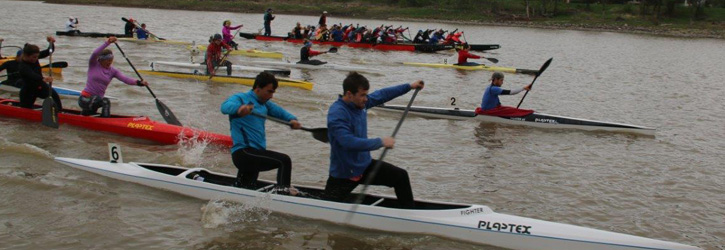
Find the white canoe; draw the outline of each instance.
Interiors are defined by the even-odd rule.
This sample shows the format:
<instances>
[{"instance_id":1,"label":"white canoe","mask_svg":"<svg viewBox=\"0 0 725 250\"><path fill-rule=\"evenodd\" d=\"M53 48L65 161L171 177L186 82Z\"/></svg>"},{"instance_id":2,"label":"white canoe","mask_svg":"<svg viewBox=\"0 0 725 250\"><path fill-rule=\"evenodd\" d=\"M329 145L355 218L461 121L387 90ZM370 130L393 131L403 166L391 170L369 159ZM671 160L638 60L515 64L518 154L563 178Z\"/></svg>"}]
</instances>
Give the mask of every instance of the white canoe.
<instances>
[{"instance_id":1,"label":"white canoe","mask_svg":"<svg viewBox=\"0 0 725 250\"><path fill-rule=\"evenodd\" d=\"M598 121L554 115L545 114L536 112L527 116L521 117L504 117L476 114L474 110L470 110L454 108L441 108L431 107L411 106L410 114L428 118L458 120L468 120L515 125L520 125L540 128L555 129L574 129L590 131L602 131L632 133L645 135L654 136L656 129L652 128L628 124ZM402 112L406 109L404 105L380 105L374 109L397 112Z\"/></svg>"},{"instance_id":2,"label":"white canoe","mask_svg":"<svg viewBox=\"0 0 725 250\"><path fill-rule=\"evenodd\" d=\"M381 72L377 70L360 67L347 66L331 64L328 63L320 65L302 64L294 62L267 61L241 61L240 63L248 65L258 65L278 67L288 68L311 69L315 70L320 69L324 69L353 72L351 71L360 72L370 73L377 74L381 74Z\"/></svg>"},{"instance_id":3,"label":"white canoe","mask_svg":"<svg viewBox=\"0 0 725 250\"><path fill-rule=\"evenodd\" d=\"M173 62L161 61L157 61L151 63L150 67L155 71L155 66L169 66L176 67L193 69L202 70L206 70L206 65L198 63L187 63ZM237 65L232 65L232 69L241 71L258 72L270 72L276 74L288 75L291 73L290 70L275 69L269 68L265 68L249 66ZM226 70L224 66L220 66L220 69L224 71Z\"/></svg>"},{"instance_id":4,"label":"white canoe","mask_svg":"<svg viewBox=\"0 0 725 250\"><path fill-rule=\"evenodd\" d=\"M189 169L175 166L143 163L121 163L57 157L56 161L69 166L119 180L132 182L205 200L216 199L250 204L264 196L267 201L264 208L275 212L375 230L403 233L409 233L433 235L475 243L514 249L558 250L563 249L679 249L686 250L699 248L677 243L612 232L510 215L495 213L487 206L424 201L416 201L417 209L403 209L395 208L397 203L394 197L375 195L368 195L348 222L346 219L354 205L350 203L333 202L314 198L322 195L323 189L314 187L296 186L299 190L306 194L304 197L281 195L270 191L272 182L260 181L262 188L254 190L231 187L235 176L216 173L200 168ZM190 178L197 174L205 178L202 182Z\"/></svg>"}]
</instances>

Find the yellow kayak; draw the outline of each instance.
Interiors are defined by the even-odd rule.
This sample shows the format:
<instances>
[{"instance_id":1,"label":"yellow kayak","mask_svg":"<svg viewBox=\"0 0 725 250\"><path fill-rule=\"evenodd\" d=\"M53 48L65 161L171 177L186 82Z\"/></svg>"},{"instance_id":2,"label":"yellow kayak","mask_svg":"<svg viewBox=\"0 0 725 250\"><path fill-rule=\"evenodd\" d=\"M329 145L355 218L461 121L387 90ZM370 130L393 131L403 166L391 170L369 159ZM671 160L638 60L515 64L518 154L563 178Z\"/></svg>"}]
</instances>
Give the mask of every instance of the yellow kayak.
<instances>
[{"instance_id":1,"label":"yellow kayak","mask_svg":"<svg viewBox=\"0 0 725 250\"><path fill-rule=\"evenodd\" d=\"M176 78L193 79L201 81L205 81L209 80L209 75L200 75L196 74L179 72L161 71L138 70L138 72L142 74L163 76ZM249 86L253 86L256 77L227 76L225 75L217 75L210 80L214 82L227 83L232 83L241 84ZM314 85L313 83L305 81L288 79L282 78L277 78L278 82L280 86L301 88L307 90L312 90Z\"/></svg>"},{"instance_id":2,"label":"yellow kayak","mask_svg":"<svg viewBox=\"0 0 725 250\"><path fill-rule=\"evenodd\" d=\"M482 64L477 65L473 66L461 66L454 64L447 64L425 63L403 62L404 65L415 66L427 67L442 68L453 68L463 70L479 70L496 71L505 73L522 74L526 74L535 75L537 72L537 70L520 69L504 67L493 66L489 66Z\"/></svg>"},{"instance_id":3,"label":"yellow kayak","mask_svg":"<svg viewBox=\"0 0 725 250\"><path fill-rule=\"evenodd\" d=\"M151 38L145 40L141 40L134 38L117 38L118 41L127 41L141 43L163 43L177 45L190 45L193 43L191 42L182 41L170 40L158 40Z\"/></svg>"},{"instance_id":4,"label":"yellow kayak","mask_svg":"<svg viewBox=\"0 0 725 250\"><path fill-rule=\"evenodd\" d=\"M243 50L234 50L229 54L232 55L239 55L248 57L271 58L279 59L283 58L283 54L278 52L271 52L252 49L247 50L241 49ZM201 52L205 52L207 48L207 46L201 45L197 45L195 49ZM187 49L192 50L193 46L187 46Z\"/></svg>"},{"instance_id":5,"label":"yellow kayak","mask_svg":"<svg viewBox=\"0 0 725 250\"><path fill-rule=\"evenodd\" d=\"M0 65L8 61L15 60L15 57L13 56L9 57L5 57L1 59L0 60ZM47 64L41 64L41 71L44 73L49 73L50 69L51 68L47 67ZM53 74L62 74L62 68L60 67L54 67L52 70Z\"/></svg>"}]
</instances>

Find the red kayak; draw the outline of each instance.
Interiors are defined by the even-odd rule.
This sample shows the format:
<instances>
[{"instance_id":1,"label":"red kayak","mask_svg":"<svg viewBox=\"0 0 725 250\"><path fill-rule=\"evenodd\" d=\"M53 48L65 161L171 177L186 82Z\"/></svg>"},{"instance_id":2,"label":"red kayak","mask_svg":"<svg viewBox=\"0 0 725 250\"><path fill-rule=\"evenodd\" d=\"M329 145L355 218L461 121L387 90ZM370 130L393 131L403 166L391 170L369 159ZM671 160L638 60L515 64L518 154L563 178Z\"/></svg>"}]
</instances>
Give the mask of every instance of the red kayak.
<instances>
[{"instance_id":1,"label":"red kayak","mask_svg":"<svg viewBox=\"0 0 725 250\"><path fill-rule=\"evenodd\" d=\"M103 131L131 137L145 139L164 144L175 144L182 140L208 141L210 143L227 147L231 147L233 143L230 136L213 133L200 130L158 122L151 119L145 116L131 116L113 115L107 118L103 118L95 116L84 116L80 115L80 111L65 109L57 115L59 124L65 124L85 128L90 130ZM18 101L7 99L0 99L0 116L18 118L36 122L42 122L42 111L40 106L36 105L36 109L28 109L17 107Z\"/></svg>"}]
</instances>

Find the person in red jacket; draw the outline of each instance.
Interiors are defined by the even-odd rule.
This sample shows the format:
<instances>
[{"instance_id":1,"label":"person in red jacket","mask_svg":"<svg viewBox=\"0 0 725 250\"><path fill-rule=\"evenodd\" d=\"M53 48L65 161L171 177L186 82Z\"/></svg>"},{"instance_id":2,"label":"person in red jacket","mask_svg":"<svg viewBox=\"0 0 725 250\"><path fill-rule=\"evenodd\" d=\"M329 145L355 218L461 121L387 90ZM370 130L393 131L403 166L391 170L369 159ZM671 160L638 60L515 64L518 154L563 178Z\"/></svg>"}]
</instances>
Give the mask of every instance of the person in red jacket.
<instances>
[{"instance_id":1,"label":"person in red jacket","mask_svg":"<svg viewBox=\"0 0 725 250\"><path fill-rule=\"evenodd\" d=\"M222 65L226 66L227 70L227 75L231 75L232 67L232 63L227 60L222 61L222 47L229 51L233 50L231 46L222 41L222 35L216 33L212 38L208 47L207 48L205 59L207 67L207 75L215 74L215 70L217 66Z\"/></svg>"},{"instance_id":2,"label":"person in red jacket","mask_svg":"<svg viewBox=\"0 0 725 250\"><path fill-rule=\"evenodd\" d=\"M470 48L470 44L464 43L462 48L458 51L458 63L455 65L464 66L475 66L480 65L480 64L473 62L468 62L467 60L468 58L477 59L483 58L484 57L473 54L469 52Z\"/></svg>"}]
</instances>

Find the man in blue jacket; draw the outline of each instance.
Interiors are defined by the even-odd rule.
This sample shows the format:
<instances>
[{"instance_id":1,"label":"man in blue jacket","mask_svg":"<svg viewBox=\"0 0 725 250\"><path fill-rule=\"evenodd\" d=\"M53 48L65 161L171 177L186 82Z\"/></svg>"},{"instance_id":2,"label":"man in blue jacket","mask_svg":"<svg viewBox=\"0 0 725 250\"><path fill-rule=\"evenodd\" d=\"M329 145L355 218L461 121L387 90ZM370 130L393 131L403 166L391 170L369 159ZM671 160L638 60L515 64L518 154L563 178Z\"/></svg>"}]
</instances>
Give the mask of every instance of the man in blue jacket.
<instances>
[{"instance_id":1,"label":"man in blue jacket","mask_svg":"<svg viewBox=\"0 0 725 250\"><path fill-rule=\"evenodd\" d=\"M392 148L395 143L394 138L388 137L368 139L367 134L367 109L384 103L404 94L415 88L423 88L423 82L419 80L413 83L394 86L381 89L368 95L370 86L368 80L360 74L354 72L349 74L343 83L344 94L329 108L327 120L328 132L331 147L330 166L330 174L325 187L325 192L328 199L340 202L345 201L348 195L360 184L365 183L377 161L371 158L370 151L383 147ZM414 207L414 201L411 187L407 171L386 162L382 162L373 180L369 181L371 185L383 185L394 188L401 207L408 208Z\"/></svg>"},{"instance_id":2,"label":"man in blue jacket","mask_svg":"<svg viewBox=\"0 0 725 250\"><path fill-rule=\"evenodd\" d=\"M239 169L234 187L256 188L256 182L260 171L267 171L278 168L277 177L277 186L283 189L288 188L289 194L296 195L297 190L291 187L291 160L288 155L266 149L265 122L265 117L269 116L288 121L292 124L292 129L299 129L301 125L294 116L270 100L273 96L279 83L271 73L263 72L256 77L252 90L245 93L238 93L231 96L221 105L221 112L229 116L232 138L234 143L231 150L233 163ZM253 115L252 113L263 116Z\"/></svg>"}]
</instances>

